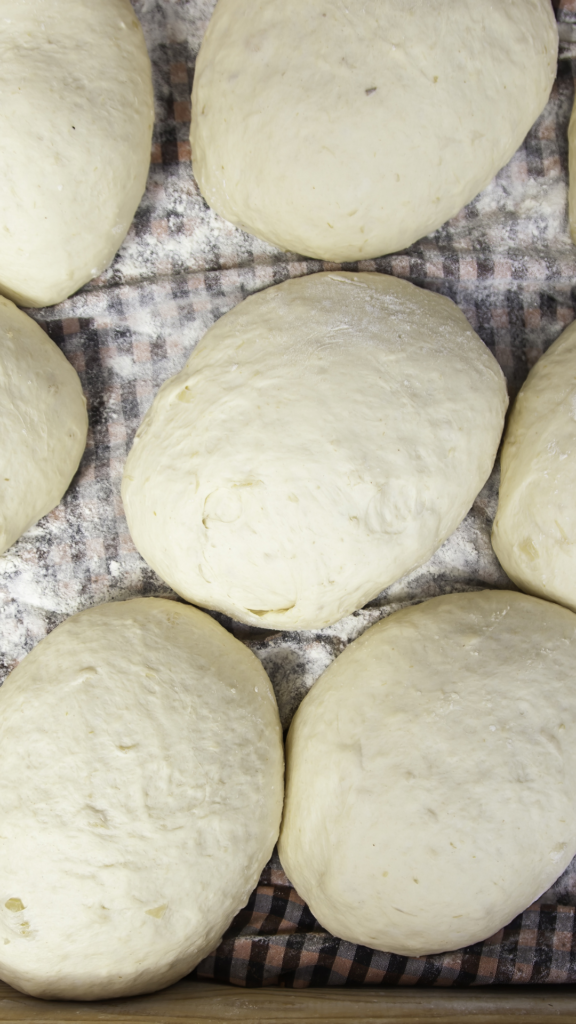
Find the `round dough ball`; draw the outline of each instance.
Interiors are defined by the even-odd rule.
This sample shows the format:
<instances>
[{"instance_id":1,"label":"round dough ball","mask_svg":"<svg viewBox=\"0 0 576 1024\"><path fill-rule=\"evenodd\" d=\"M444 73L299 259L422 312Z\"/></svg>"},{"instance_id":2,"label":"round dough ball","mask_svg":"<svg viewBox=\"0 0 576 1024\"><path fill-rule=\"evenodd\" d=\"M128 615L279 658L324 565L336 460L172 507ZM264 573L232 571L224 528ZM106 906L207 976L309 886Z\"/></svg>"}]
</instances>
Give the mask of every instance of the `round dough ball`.
<instances>
[{"instance_id":1,"label":"round dough ball","mask_svg":"<svg viewBox=\"0 0 576 1024\"><path fill-rule=\"evenodd\" d=\"M510 159L546 103L556 75L558 36L550 0L384 0L236 0L219 0L198 56L194 81L191 137L194 172L204 198L223 217L275 245L321 259L340 261L364 259L400 250L438 227L470 201Z\"/></svg>"},{"instance_id":2,"label":"round dough ball","mask_svg":"<svg viewBox=\"0 0 576 1024\"><path fill-rule=\"evenodd\" d=\"M367 631L334 662L305 698L295 716L288 736L286 801L279 850L284 870L322 925L341 939L406 956L440 953L486 939L539 897L565 869L576 851L576 674L576 617L564 608L513 592L482 592L440 597L395 614Z\"/></svg>"},{"instance_id":3,"label":"round dough ball","mask_svg":"<svg viewBox=\"0 0 576 1024\"><path fill-rule=\"evenodd\" d=\"M501 458L501 480L498 510L492 533L493 547L507 574L521 589L565 605L576 610L576 325L572 324L544 354L531 371L514 404L505 436Z\"/></svg>"},{"instance_id":4,"label":"round dough ball","mask_svg":"<svg viewBox=\"0 0 576 1024\"><path fill-rule=\"evenodd\" d=\"M130 530L140 552L165 581L187 599L253 625L285 629L320 628L357 609L409 570L425 562L462 520L492 469L508 400L500 367L452 301L381 274L323 273L289 281L248 298L218 321L202 340L181 372L163 386L137 435L125 467L123 497Z\"/></svg>"},{"instance_id":5,"label":"round dough ball","mask_svg":"<svg viewBox=\"0 0 576 1024\"><path fill-rule=\"evenodd\" d=\"M169 985L188 972L216 946L235 913L244 906L277 839L281 811L283 759L281 731L273 690L259 661L210 617L187 606L167 600L141 599L99 606L68 619L36 647L9 676L0 693L0 978L22 991L42 998L99 999L144 993Z\"/></svg>"},{"instance_id":6,"label":"round dough ball","mask_svg":"<svg viewBox=\"0 0 576 1024\"><path fill-rule=\"evenodd\" d=\"M154 117L151 70L143 34L129 0L2 0L2 60L0 66L0 221L0 291L24 306L43 306L60 302L105 268L123 242L145 188L150 159L151 136Z\"/></svg>"},{"instance_id":7,"label":"round dough ball","mask_svg":"<svg viewBox=\"0 0 576 1024\"><path fill-rule=\"evenodd\" d=\"M6 299L0 297L0 555L8 548L31 526L60 502L77 469L85 447L88 424L85 401L78 375L59 349L35 322Z\"/></svg>"}]
</instances>

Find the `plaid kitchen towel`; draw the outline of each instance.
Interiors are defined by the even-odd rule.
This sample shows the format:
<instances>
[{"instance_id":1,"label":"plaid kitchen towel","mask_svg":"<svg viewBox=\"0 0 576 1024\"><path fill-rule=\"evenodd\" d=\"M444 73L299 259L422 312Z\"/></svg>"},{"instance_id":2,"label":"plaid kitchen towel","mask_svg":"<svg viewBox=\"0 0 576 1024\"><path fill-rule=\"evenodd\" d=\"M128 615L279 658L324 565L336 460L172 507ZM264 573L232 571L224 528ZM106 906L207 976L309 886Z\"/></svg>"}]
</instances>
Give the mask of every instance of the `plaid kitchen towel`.
<instances>
[{"instance_id":1,"label":"plaid kitchen towel","mask_svg":"<svg viewBox=\"0 0 576 1024\"><path fill-rule=\"evenodd\" d=\"M341 940L324 931L292 887L275 856L266 868L247 906L236 918L217 950L200 964L193 974L201 980L213 980L247 986L278 985L297 987L350 984L463 986L514 983L563 983L576 981L576 864L572 864L555 886L536 903L498 933L485 941L455 952L425 957L413 958L377 951Z\"/></svg>"},{"instance_id":2,"label":"plaid kitchen towel","mask_svg":"<svg viewBox=\"0 0 576 1024\"><path fill-rule=\"evenodd\" d=\"M277 250L230 225L206 207L193 178L189 141L190 97L195 57L215 0L134 0L153 60L157 117L148 187L126 241L109 269L75 296L53 308L30 311L78 370L88 401L90 428L87 448L78 473L64 501L0 558L0 678L64 617L102 601L145 595L174 596L139 557L130 539L120 500L122 466L138 425L161 383L181 368L197 341L217 318L250 293L293 276L312 273L335 266ZM404 252L345 267L397 275L453 298L499 361L514 396L535 361L576 315L576 252L567 229L567 128L573 97L572 43L566 43L551 101L513 160L458 217ZM455 953L411 960L342 942L323 931L272 859L248 905L235 920L217 950L197 967L196 975L241 985L410 984L456 985L576 981L576 863L571 866L549 893L492 939ZM505 588L511 585L492 553L489 534L497 500L497 470L477 499L468 517L427 564L396 583L361 611L324 630L289 633L255 629L215 616L259 656L273 683L285 728L306 691L339 653L367 627L398 608L443 593L487 587ZM576 0L567 0L557 14L566 25L576 24Z\"/></svg>"}]
</instances>

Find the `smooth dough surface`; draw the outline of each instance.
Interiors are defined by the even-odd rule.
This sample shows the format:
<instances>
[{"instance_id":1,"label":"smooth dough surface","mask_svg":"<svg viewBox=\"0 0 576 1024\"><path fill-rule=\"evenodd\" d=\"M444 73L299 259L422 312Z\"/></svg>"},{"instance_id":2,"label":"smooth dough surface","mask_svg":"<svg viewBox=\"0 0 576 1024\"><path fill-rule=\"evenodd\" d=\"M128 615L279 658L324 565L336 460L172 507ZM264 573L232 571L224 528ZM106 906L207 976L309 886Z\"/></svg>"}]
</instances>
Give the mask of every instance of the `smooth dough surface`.
<instances>
[{"instance_id":1,"label":"smooth dough surface","mask_svg":"<svg viewBox=\"0 0 576 1024\"><path fill-rule=\"evenodd\" d=\"M298 709L288 735L286 801L278 853L288 877L324 927L341 939L406 956L420 956L459 948L490 937L540 896L564 870L576 851L576 616L564 608L513 592L483 592L444 596L397 613L367 631L338 658L313 687Z\"/></svg>"},{"instance_id":2,"label":"smooth dough surface","mask_svg":"<svg viewBox=\"0 0 576 1024\"><path fill-rule=\"evenodd\" d=\"M576 610L576 326L571 324L533 367L515 402L506 431L501 457L501 478L498 509L492 533L492 543L497 556L508 575L521 589L568 606Z\"/></svg>"},{"instance_id":3,"label":"smooth dough surface","mask_svg":"<svg viewBox=\"0 0 576 1024\"><path fill-rule=\"evenodd\" d=\"M216 946L235 913L244 906L277 839L283 796L283 759L281 731L273 689L257 658L210 617L181 603L157 599L139 599L99 606L68 619L34 649L7 679L0 693L0 978L21 990L42 998L99 999L147 992L167 986L187 973Z\"/></svg>"},{"instance_id":4,"label":"smooth dough surface","mask_svg":"<svg viewBox=\"0 0 576 1024\"><path fill-rule=\"evenodd\" d=\"M163 386L139 430L125 467L122 493L131 534L144 559L183 597L251 624L289 629L322 627L359 608L394 580L426 561L462 520L492 469L508 399L501 369L452 301L389 276L377 274L323 273L288 281L250 297L221 318L204 337L181 372Z\"/></svg>"},{"instance_id":5,"label":"smooth dough surface","mask_svg":"<svg viewBox=\"0 0 576 1024\"><path fill-rule=\"evenodd\" d=\"M0 43L0 221L0 291L21 305L40 306L58 303L104 269L120 247L146 186L154 112L150 64L142 31L129 0L2 0Z\"/></svg>"},{"instance_id":6,"label":"smooth dough surface","mask_svg":"<svg viewBox=\"0 0 576 1024\"><path fill-rule=\"evenodd\" d=\"M85 401L78 375L59 349L36 323L7 299L0 297L0 554L13 544L26 530L55 507L64 495L77 469L85 447L88 424Z\"/></svg>"},{"instance_id":7,"label":"smooth dough surface","mask_svg":"<svg viewBox=\"0 0 576 1024\"><path fill-rule=\"evenodd\" d=\"M549 0L346 0L219 0L198 56L194 82L191 138L194 172L204 198L222 217L283 248L326 260L358 260L401 250L457 214L509 160L546 104L556 75L557 27Z\"/></svg>"}]
</instances>

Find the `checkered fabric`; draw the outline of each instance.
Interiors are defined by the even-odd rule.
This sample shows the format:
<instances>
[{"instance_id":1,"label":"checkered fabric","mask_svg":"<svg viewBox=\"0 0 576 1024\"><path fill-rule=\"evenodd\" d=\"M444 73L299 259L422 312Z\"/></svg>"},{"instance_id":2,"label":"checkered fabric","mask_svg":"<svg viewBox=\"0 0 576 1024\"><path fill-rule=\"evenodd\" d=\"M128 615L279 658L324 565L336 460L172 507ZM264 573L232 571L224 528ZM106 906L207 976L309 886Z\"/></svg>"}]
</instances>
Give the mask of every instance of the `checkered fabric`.
<instances>
[{"instance_id":1,"label":"checkered fabric","mask_svg":"<svg viewBox=\"0 0 576 1024\"><path fill-rule=\"evenodd\" d=\"M157 117L148 187L127 239L110 268L64 304L31 312L79 372L88 402L90 429L86 452L77 475L63 502L0 558L0 679L61 620L84 608L105 601L147 594L171 595L140 557L130 539L120 500L121 471L135 431L161 383L181 368L197 341L218 317L250 293L293 276L312 273L335 266L279 251L229 225L206 207L193 178L189 140L190 94L197 51L215 0L132 0L144 29L154 68ZM514 396L533 364L576 314L576 251L567 232L567 126L573 101L573 44L567 41L551 101L511 163L458 217L402 253L344 267L397 275L453 298L499 360ZM196 976L242 985L413 984L459 985L576 981L576 863L539 902L491 939L462 951L413 960L352 945L325 933L285 877L277 859L272 858L246 908L236 918L217 950L197 967ZM498 475L496 470L464 522L427 564L390 587L366 608L323 630L288 634L245 627L220 615L216 617L258 655L272 679L285 728L303 695L345 646L370 625L399 608L438 594L478 588L512 586L494 557L489 537L497 499ZM564 24L576 23L576 0L566 0L557 12Z\"/></svg>"},{"instance_id":2,"label":"checkered fabric","mask_svg":"<svg viewBox=\"0 0 576 1024\"><path fill-rule=\"evenodd\" d=\"M463 986L514 983L556 983L576 981L576 863L571 866L560 881L545 896L490 939L451 953L415 958L380 952L338 939L323 930L283 873L279 860L275 856L266 868L247 906L236 918L217 950L200 964L194 973L199 978L250 986L277 984L294 987L355 984Z\"/></svg>"}]
</instances>

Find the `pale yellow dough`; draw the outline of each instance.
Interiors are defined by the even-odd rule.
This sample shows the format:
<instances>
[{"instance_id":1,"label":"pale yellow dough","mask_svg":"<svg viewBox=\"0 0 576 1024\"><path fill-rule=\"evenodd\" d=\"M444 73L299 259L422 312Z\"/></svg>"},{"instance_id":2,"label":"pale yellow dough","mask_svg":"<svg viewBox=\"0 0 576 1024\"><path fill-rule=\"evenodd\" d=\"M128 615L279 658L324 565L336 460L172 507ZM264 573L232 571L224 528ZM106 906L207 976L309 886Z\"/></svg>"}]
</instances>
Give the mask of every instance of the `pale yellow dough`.
<instances>
[{"instance_id":1,"label":"pale yellow dough","mask_svg":"<svg viewBox=\"0 0 576 1024\"><path fill-rule=\"evenodd\" d=\"M0 297L0 554L8 548L31 526L55 507L64 495L77 469L85 447L88 424L85 401L78 375L59 349L36 323L7 299Z\"/></svg>"},{"instance_id":2,"label":"pale yellow dough","mask_svg":"<svg viewBox=\"0 0 576 1024\"><path fill-rule=\"evenodd\" d=\"M408 957L453 950L489 938L541 895L566 868L576 851L576 616L564 608L513 592L484 592L440 597L390 616L348 647L316 683L296 713L288 736L286 797L279 852L285 872L323 927L341 939Z\"/></svg>"},{"instance_id":3,"label":"pale yellow dough","mask_svg":"<svg viewBox=\"0 0 576 1024\"><path fill-rule=\"evenodd\" d=\"M533 367L513 406L502 449L499 503L492 535L494 549L507 574L521 589L566 605L576 611L576 324L571 324Z\"/></svg>"},{"instance_id":4,"label":"pale yellow dough","mask_svg":"<svg viewBox=\"0 0 576 1024\"><path fill-rule=\"evenodd\" d=\"M19 304L36 307L58 303L102 271L115 255L127 232L146 185L154 113L150 63L141 27L128 0L1 0L0 21L0 291Z\"/></svg>"},{"instance_id":5,"label":"pale yellow dough","mask_svg":"<svg viewBox=\"0 0 576 1024\"><path fill-rule=\"evenodd\" d=\"M197 60L192 101L191 137L194 172L204 198L221 216L281 248L322 259L338 261L364 259L403 249L459 212L509 160L546 104L556 73L558 36L551 0L337 0L218 0Z\"/></svg>"},{"instance_id":6,"label":"pale yellow dough","mask_svg":"<svg viewBox=\"0 0 576 1024\"><path fill-rule=\"evenodd\" d=\"M246 299L209 330L182 371L161 389L138 432L125 467L122 494L131 535L145 560L183 597L247 623L284 629L315 628L332 623L374 598L387 585L427 559L462 521L491 471L501 435L507 400L504 378L496 361L452 301L385 274L325 273L288 281Z\"/></svg>"},{"instance_id":7,"label":"pale yellow dough","mask_svg":"<svg viewBox=\"0 0 576 1024\"><path fill-rule=\"evenodd\" d=\"M36 647L8 678L0 691L0 978L22 991L41 998L96 999L133 995L162 988L184 976L216 946L235 913L244 906L277 839L283 796L283 751L278 711L270 683L257 658L207 615L182 604L155 598L99 606L68 619Z\"/></svg>"}]
</instances>

